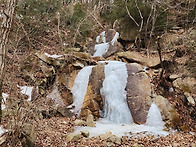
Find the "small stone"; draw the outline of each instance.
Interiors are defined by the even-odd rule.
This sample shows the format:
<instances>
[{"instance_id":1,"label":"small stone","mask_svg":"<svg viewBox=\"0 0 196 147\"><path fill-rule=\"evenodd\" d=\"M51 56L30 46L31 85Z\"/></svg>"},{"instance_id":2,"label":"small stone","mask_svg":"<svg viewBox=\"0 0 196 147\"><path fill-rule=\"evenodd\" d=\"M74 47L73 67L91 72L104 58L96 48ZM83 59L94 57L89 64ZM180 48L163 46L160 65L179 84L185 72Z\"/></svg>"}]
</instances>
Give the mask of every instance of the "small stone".
<instances>
[{"instance_id":1,"label":"small stone","mask_svg":"<svg viewBox=\"0 0 196 147\"><path fill-rule=\"evenodd\" d=\"M81 135L87 138L89 137L89 132L87 131L81 131Z\"/></svg>"},{"instance_id":2,"label":"small stone","mask_svg":"<svg viewBox=\"0 0 196 147\"><path fill-rule=\"evenodd\" d=\"M179 147L180 145L178 143L174 142L173 144L172 142L172 147Z\"/></svg>"},{"instance_id":3,"label":"small stone","mask_svg":"<svg viewBox=\"0 0 196 147\"><path fill-rule=\"evenodd\" d=\"M34 127L32 124L24 124L23 131L25 135L25 140L26 138L25 145L26 145L30 147L33 147L36 139L36 135Z\"/></svg>"},{"instance_id":4,"label":"small stone","mask_svg":"<svg viewBox=\"0 0 196 147\"><path fill-rule=\"evenodd\" d=\"M85 66L82 62L78 61L75 61L72 65L79 68L83 68Z\"/></svg>"},{"instance_id":5,"label":"small stone","mask_svg":"<svg viewBox=\"0 0 196 147\"><path fill-rule=\"evenodd\" d=\"M180 77L180 76L176 74L173 74L168 77L172 80L174 80Z\"/></svg>"},{"instance_id":6,"label":"small stone","mask_svg":"<svg viewBox=\"0 0 196 147\"><path fill-rule=\"evenodd\" d=\"M95 127L96 126L94 120L94 118L92 114L88 114L87 118L86 123L88 127Z\"/></svg>"},{"instance_id":7,"label":"small stone","mask_svg":"<svg viewBox=\"0 0 196 147\"><path fill-rule=\"evenodd\" d=\"M191 143L191 147L196 147L196 143Z\"/></svg>"},{"instance_id":8,"label":"small stone","mask_svg":"<svg viewBox=\"0 0 196 147\"><path fill-rule=\"evenodd\" d=\"M75 141L79 140L82 136L81 133L82 132L77 132L79 133L74 133L68 134L66 138L66 142Z\"/></svg>"},{"instance_id":9,"label":"small stone","mask_svg":"<svg viewBox=\"0 0 196 147\"><path fill-rule=\"evenodd\" d=\"M136 143L132 146L135 147L143 147L143 145L141 144Z\"/></svg>"},{"instance_id":10,"label":"small stone","mask_svg":"<svg viewBox=\"0 0 196 147\"><path fill-rule=\"evenodd\" d=\"M183 94L185 95L187 99L190 104L195 105L195 101L193 97L192 97L190 93L186 92Z\"/></svg>"},{"instance_id":11,"label":"small stone","mask_svg":"<svg viewBox=\"0 0 196 147\"><path fill-rule=\"evenodd\" d=\"M188 102L193 105L195 105L195 102L192 96L188 96L190 97L187 97Z\"/></svg>"},{"instance_id":12,"label":"small stone","mask_svg":"<svg viewBox=\"0 0 196 147\"><path fill-rule=\"evenodd\" d=\"M116 145L112 142L107 142L107 146L110 147L110 146L114 146Z\"/></svg>"},{"instance_id":13,"label":"small stone","mask_svg":"<svg viewBox=\"0 0 196 147\"><path fill-rule=\"evenodd\" d=\"M82 126L86 125L86 122L82 120L78 119L77 118L74 122L75 125L78 126Z\"/></svg>"},{"instance_id":14,"label":"small stone","mask_svg":"<svg viewBox=\"0 0 196 147\"><path fill-rule=\"evenodd\" d=\"M128 136L122 136L121 141L122 139L122 143L123 143L127 142L128 138Z\"/></svg>"},{"instance_id":15,"label":"small stone","mask_svg":"<svg viewBox=\"0 0 196 147\"><path fill-rule=\"evenodd\" d=\"M4 143L6 140L6 135L4 135L0 137L0 145Z\"/></svg>"}]
</instances>

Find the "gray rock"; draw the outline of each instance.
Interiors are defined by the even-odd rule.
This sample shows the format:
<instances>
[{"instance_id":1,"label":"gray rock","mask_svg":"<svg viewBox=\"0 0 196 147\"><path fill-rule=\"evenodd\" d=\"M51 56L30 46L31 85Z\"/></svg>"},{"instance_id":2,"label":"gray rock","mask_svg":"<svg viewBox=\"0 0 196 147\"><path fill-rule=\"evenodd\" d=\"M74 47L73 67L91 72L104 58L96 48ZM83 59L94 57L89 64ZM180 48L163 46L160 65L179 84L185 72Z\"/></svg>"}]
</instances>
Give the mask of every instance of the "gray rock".
<instances>
[{"instance_id":1,"label":"gray rock","mask_svg":"<svg viewBox=\"0 0 196 147\"><path fill-rule=\"evenodd\" d=\"M75 125L78 126L82 126L86 125L86 122L85 121L80 119L76 119L74 122Z\"/></svg>"},{"instance_id":2,"label":"gray rock","mask_svg":"<svg viewBox=\"0 0 196 147\"><path fill-rule=\"evenodd\" d=\"M66 138L66 142L76 141L80 139L82 137L81 132L77 132L79 133L72 133L68 134Z\"/></svg>"},{"instance_id":3,"label":"gray rock","mask_svg":"<svg viewBox=\"0 0 196 147\"><path fill-rule=\"evenodd\" d=\"M87 138L89 137L89 132L87 131L81 131L81 135Z\"/></svg>"}]
</instances>

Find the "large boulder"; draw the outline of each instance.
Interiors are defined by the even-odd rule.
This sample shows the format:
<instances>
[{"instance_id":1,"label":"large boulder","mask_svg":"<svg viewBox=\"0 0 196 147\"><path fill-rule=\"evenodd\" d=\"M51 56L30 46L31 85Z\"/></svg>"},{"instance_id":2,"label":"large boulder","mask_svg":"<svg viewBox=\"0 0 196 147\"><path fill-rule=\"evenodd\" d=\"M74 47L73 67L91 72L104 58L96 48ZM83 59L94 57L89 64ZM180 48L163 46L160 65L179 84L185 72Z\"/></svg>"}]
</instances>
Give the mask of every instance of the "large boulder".
<instances>
[{"instance_id":1,"label":"large boulder","mask_svg":"<svg viewBox=\"0 0 196 147\"><path fill-rule=\"evenodd\" d=\"M130 108L133 119L134 122L138 124L144 124L146 121L149 109L152 103L151 96L151 85L150 80L146 73L142 72L139 71L141 71L141 67L139 65L135 64L127 64L128 75L127 82L126 91L127 89L127 101L129 108Z\"/></svg>"}]
</instances>

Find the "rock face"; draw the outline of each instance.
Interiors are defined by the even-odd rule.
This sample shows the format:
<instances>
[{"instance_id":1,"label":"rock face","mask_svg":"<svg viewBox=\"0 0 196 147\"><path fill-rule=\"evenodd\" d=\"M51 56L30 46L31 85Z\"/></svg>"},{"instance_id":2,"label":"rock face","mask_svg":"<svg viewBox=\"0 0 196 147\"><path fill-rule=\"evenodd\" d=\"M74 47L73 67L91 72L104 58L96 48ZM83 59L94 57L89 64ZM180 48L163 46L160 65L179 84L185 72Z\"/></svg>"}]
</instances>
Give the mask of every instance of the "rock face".
<instances>
[{"instance_id":1,"label":"rock face","mask_svg":"<svg viewBox=\"0 0 196 147\"><path fill-rule=\"evenodd\" d=\"M130 108L133 119L134 122L138 124L144 124L146 121L148 113L148 111L152 103L151 96L151 86L149 77L144 72L140 72L141 68L139 65L135 64L127 64L128 75L127 84L126 91L127 89L127 101L129 108Z\"/></svg>"},{"instance_id":2,"label":"rock face","mask_svg":"<svg viewBox=\"0 0 196 147\"><path fill-rule=\"evenodd\" d=\"M88 110L89 112L90 110L95 117L95 119L96 119L100 117L99 111L101 108L101 110L103 109L103 105L102 98L100 92L100 90L102 87L103 80L105 79L104 68L104 66L100 64L99 64L93 68L92 71L92 72L89 78L89 82L85 98L83 103L83 107L82 107L80 115L82 118L86 118L88 114Z\"/></svg>"}]
</instances>

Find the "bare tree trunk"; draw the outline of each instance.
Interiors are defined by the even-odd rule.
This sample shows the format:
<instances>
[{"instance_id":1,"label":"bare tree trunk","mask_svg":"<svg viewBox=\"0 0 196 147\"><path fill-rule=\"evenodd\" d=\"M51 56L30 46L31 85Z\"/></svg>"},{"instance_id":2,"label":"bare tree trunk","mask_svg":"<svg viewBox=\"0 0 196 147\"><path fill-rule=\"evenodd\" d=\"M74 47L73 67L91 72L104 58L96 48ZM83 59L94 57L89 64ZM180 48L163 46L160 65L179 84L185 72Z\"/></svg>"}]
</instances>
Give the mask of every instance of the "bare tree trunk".
<instances>
[{"instance_id":1,"label":"bare tree trunk","mask_svg":"<svg viewBox=\"0 0 196 147\"><path fill-rule=\"evenodd\" d=\"M4 76L5 62L7 50L6 46L8 42L8 38L12 22L16 5L16 1L18 0L7 0L7 5L5 9L6 10L2 10L3 18L2 25L1 23L0 30L0 124L1 122L2 112L1 108L2 98L2 88Z\"/></svg>"}]
</instances>

